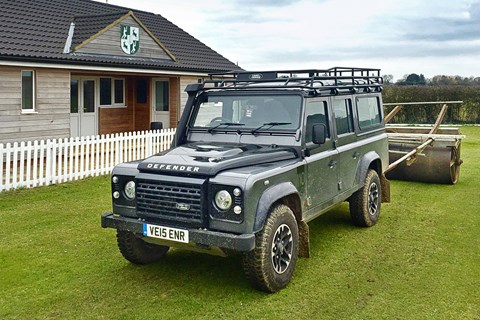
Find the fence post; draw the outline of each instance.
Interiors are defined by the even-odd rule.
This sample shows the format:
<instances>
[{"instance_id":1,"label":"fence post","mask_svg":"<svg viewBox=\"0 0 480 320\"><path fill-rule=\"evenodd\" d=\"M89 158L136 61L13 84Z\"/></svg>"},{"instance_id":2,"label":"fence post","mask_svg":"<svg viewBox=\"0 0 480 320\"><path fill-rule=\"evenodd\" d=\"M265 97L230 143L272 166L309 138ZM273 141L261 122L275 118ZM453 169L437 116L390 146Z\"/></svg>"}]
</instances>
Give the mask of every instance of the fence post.
<instances>
[{"instance_id":1,"label":"fence post","mask_svg":"<svg viewBox=\"0 0 480 320\"><path fill-rule=\"evenodd\" d=\"M146 136L146 141L145 154L145 158L150 157L152 154L152 131L147 131Z\"/></svg>"},{"instance_id":2,"label":"fence post","mask_svg":"<svg viewBox=\"0 0 480 320\"><path fill-rule=\"evenodd\" d=\"M9 143L7 143L6 148L6 167L5 182L5 186L6 190L9 190L11 188L10 179L11 158L11 144Z\"/></svg>"},{"instance_id":3,"label":"fence post","mask_svg":"<svg viewBox=\"0 0 480 320\"><path fill-rule=\"evenodd\" d=\"M40 140L40 146L39 169L39 185L45 185L45 149L46 149L44 140Z\"/></svg>"},{"instance_id":4,"label":"fence post","mask_svg":"<svg viewBox=\"0 0 480 320\"><path fill-rule=\"evenodd\" d=\"M39 147L38 142L36 139L33 144L33 172L32 176L33 180L32 181L32 186L35 187L38 185L39 185L38 170L38 151Z\"/></svg>"},{"instance_id":5,"label":"fence post","mask_svg":"<svg viewBox=\"0 0 480 320\"><path fill-rule=\"evenodd\" d=\"M24 187L25 183L25 143L23 140L20 144L20 160L19 164L20 166L19 181L19 185L20 187Z\"/></svg>"},{"instance_id":6,"label":"fence post","mask_svg":"<svg viewBox=\"0 0 480 320\"><path fill-rule=\"evenodd\" d=\"M115 161L113 165L114 166L120 163L120 158L121 160L120 154L121 150L120 149L120 135L118 134L116 134L115 137L116 138L115 143Z\"/></svg>"},{"instance_id":7,"label":"fence post","mask_svg":"<svg viewBox=\"0 0 480 320\"><path fill-rule=\"evenodd\" d=\"M45 177L45 185L50 185L51 181L51 172L52 168L51 165L52 157L51 146L51 142L48 138L47 140L46 145L46 150Z\"/></svg>"},{"instance_id":8,"label":"fence post","mask_svg":"<svg viewBox=\"0 0 480 320\"><path fill-rule=\"evenodd\" d=\"M3 172L4 154L4 145L2 144L0 144L0 191L2 191L5 189L5 185L3 182Z\"/></svg>"},{"instance_id":9,"label":"fence post","mask_svg":"<svg viewBox=\"0 0 480 320\"><path fill-rule=\"evenodd\" d=\"M26 184L27 188L30 188L31 186L32 180L33 180L31 175L32 159L32 142L28 140L26 150L27 154L26 161Z\"/></svg>"}]
</instances>

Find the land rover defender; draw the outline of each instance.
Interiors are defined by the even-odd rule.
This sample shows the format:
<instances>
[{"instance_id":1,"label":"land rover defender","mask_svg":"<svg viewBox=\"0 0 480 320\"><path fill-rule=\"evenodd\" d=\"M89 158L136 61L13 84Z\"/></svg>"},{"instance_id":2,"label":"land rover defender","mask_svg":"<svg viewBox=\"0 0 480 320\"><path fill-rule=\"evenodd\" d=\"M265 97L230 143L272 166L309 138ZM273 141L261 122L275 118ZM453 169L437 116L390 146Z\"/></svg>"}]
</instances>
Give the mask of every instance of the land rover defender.
<instances>
[{"instance_id":1,"label":"land rover defender","mask_svg":"<svg viewBox=\"0 0 480 320\"><path fill-rule=\"evenodd\" d=\"M235 72L211 75L208 81L187 86L188 99L170 149L141 161L120 164L113 169L111 178L113 211L102 214L102 228L116 228L118 246L123 256L132 263L145 264L162 260L170 247L180 247L223 256L242 252L246 276L257 289L275 293L291 281L298 257L309 257L309 229L307 223L343 201L348 201L353 224L364 227L373 226L378 220L382 201L389 201L389 185L383 174L388 165L388 144L384 126L381 91L383 82L379 69L335 67L331 69L257 72Z\"/></svg>"}]
</instances>

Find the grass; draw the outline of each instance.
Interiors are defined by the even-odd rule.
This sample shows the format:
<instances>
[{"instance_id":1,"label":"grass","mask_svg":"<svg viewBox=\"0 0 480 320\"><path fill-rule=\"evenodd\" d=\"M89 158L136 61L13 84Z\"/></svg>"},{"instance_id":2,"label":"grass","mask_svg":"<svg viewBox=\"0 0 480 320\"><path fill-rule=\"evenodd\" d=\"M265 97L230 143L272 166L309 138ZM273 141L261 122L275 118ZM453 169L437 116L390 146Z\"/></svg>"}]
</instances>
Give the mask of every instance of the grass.
<instances>
[{"instance_id":1,"label":"grass","mask_svg":"<svg viewBox=\"0 0 480 320\"><path fill-rule=\"evenodd\" d=\"M293 281L286 289L276 294L266 294L252 290L243 276L239 257L220 258L181 250L171 250L164 262L146 266L134 266L122 258L116 246L114 229L100 229L100 213L110 209L109 180L104 177L55 186L0 193L0 319L276 319L480 319L480 182L480 128L466 127L461 130L468 138L463 141L462 152L463 164L459 183L454 186L392 181L392 203L383 205L379 223L374 228L362 229L351 226L346 203L310 223L312 258L299 260Z\"/></svg>"}]
</instances>

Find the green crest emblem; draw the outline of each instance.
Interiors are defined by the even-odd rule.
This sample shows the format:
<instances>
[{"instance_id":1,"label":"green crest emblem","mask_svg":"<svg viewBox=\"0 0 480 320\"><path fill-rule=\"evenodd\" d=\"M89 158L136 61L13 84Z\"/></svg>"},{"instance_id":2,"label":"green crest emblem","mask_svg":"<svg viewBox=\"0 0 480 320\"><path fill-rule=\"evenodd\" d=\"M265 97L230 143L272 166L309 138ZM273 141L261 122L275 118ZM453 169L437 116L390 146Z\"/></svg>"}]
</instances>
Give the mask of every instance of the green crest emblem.
<instances>
[{"instance_id":1,"label":"green crest emblem","mask_svg":"<svg viewBox=\"0 0 480 320\"><path fill-rule=\"evenodd\" d=\"M121 25L120 32L120 39L122 51L127 54L130 55L136 54L139 49L140 41L140 30L138 27L134 27L126 25Z\"/></svg>"}]
</instances>

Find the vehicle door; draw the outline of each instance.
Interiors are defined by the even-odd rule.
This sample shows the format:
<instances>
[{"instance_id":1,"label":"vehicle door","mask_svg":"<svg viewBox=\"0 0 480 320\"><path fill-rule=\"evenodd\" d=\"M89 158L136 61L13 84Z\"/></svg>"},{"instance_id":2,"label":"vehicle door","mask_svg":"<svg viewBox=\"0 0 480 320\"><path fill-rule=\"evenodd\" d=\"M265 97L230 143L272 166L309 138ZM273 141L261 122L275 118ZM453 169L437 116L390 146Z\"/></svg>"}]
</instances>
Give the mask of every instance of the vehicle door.
<instances>
[{"instance_id":1,"label":"vehicle door","mask_svg":"<svg viewBox=\"0 0 480 320\"><path fill-rule=\"evenodd\" d=\"M306 101L304 124L306 156L306 183L307 201L310 205L309 210L323 205L327 206L338 193L338 189L337 185L338 179L338 151L335 149L332 138L332 122L329 116L331 113L329 106L328 99L310 99ZM326 125L327 129L327 138L325 143L321 145L314 144L312 141L312 125L322 123Z\"/></svg>"},{"instance_id":2,"label":"vehicle door","mask_svg":"<svg viewBox=\"0 0 480 320\"><path fill-rule=\"evenodd\" d=\"M339 154L339 166L338 164L339 176L338 187L340 192L346 191L352 188L354 183L358 163L361 153L360 143L356 143L357 138L354 127L354 117L353 113L352 96L338 96L336 97L332 97L332 105L335 128L335 145Z\"/></svg>"}]
</instances>

